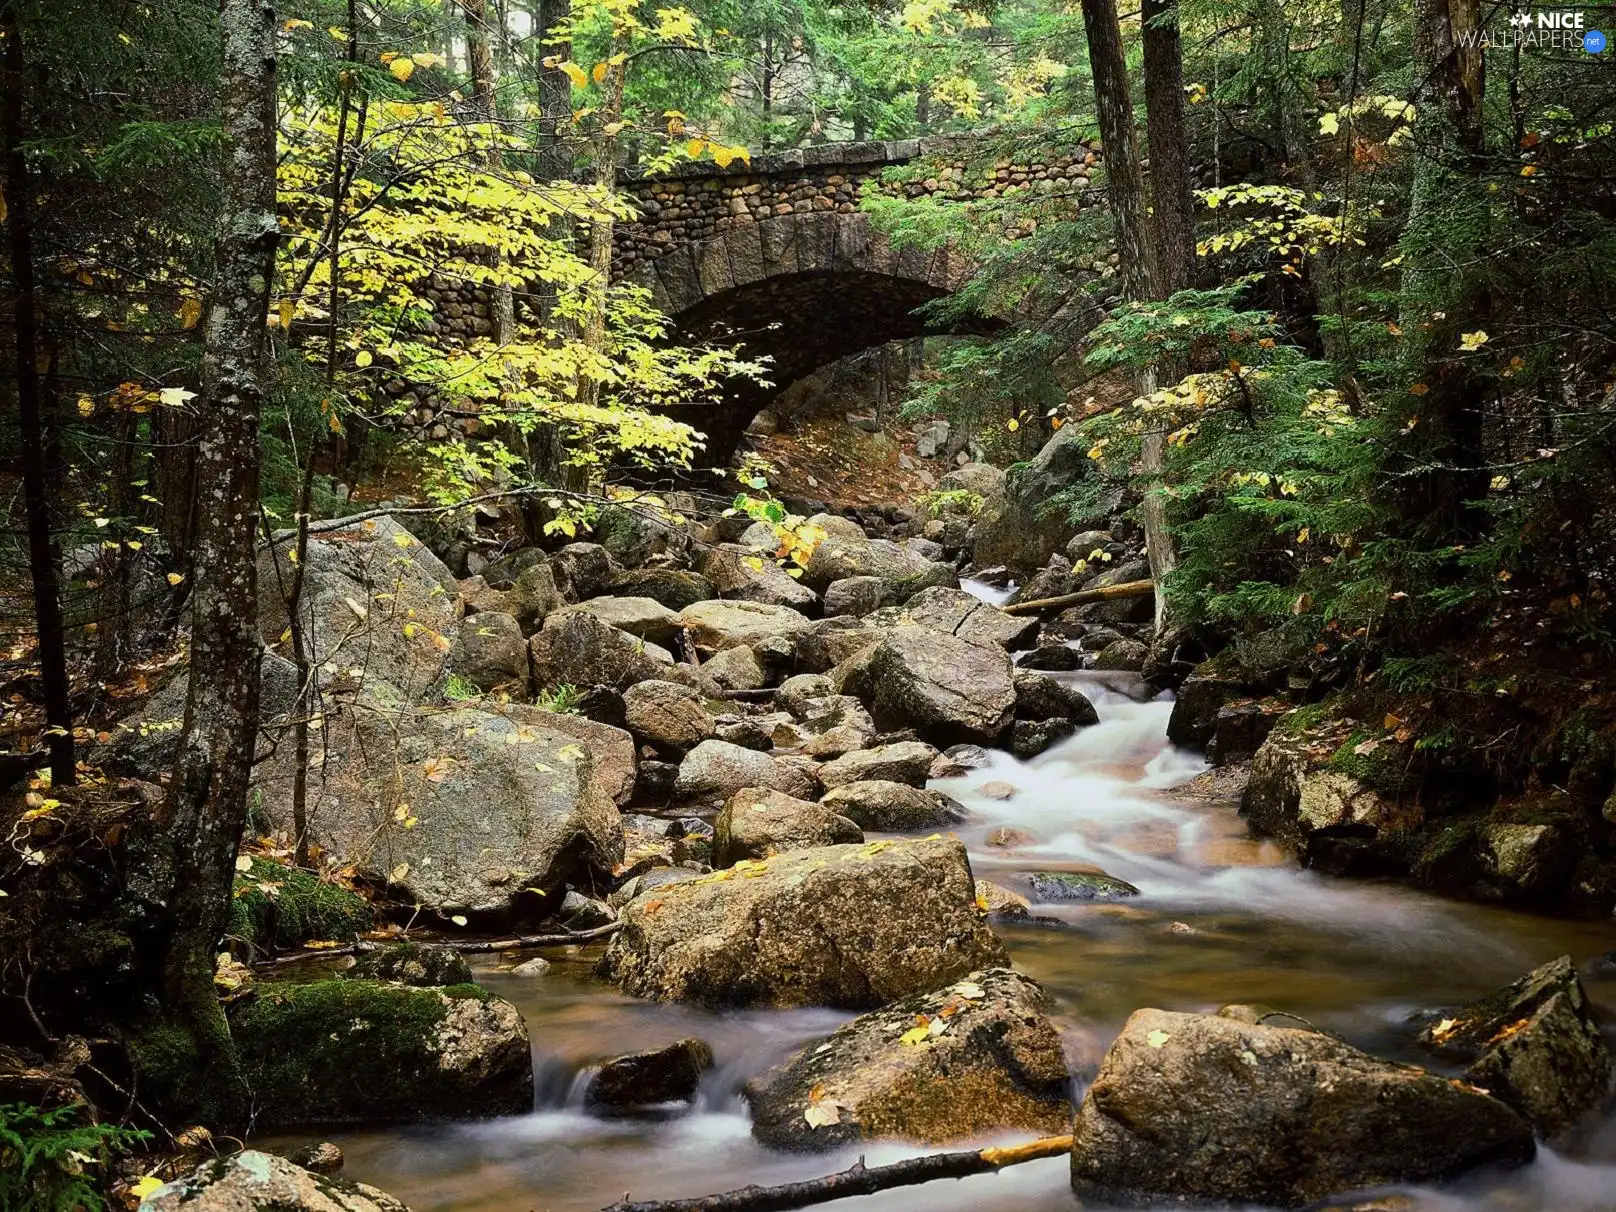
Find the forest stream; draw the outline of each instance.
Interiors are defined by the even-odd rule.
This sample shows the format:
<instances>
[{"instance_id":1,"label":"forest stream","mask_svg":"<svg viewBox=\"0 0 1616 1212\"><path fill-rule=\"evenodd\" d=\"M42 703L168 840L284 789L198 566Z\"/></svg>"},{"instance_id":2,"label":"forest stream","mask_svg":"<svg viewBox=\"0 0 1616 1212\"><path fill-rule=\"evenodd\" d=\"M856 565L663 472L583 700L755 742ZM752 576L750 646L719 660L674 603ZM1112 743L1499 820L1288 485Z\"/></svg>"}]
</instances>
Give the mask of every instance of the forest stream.
<instances>
[{"instance_id":1,"label":"forest stream","mask_svg":"<svg viewBox=\"0 0 1616 1212\"><path fill-rule=\"evenodd\" d=\"M1205 768L1199 757L1169 745L1165 733L1172 696L1153 696L1134 675L1065 673L1096 705L1102 721L1025 764L995 751L989 767L933 784L970 808L959 830L977 875L1014 886L1018 872L1100 867L1142 890L1137 901L1032 906L1046 924L999 927L1016 967L1044 984L1080 1088L1131 1011L1144 1006L1212 1013L1227 1002L1261 1003L1300 1017L1377 1056L1429 1065L1412 1045L1419 1015L1480 996L1561 953L1581 961L1616 946L1611 923L1553 919L1438 898L1394 884L1335 880L1300 870L1274 846L1250 840L1233 807L1175 797L1174 790ZM515 977L492 961L476 970L477 980L518 1007L533 1031L539 1107L529 1115L484 1122L326 1134L347 1156L346 1175L392 1192L418 1212L490 1212L517 1209L587 1212L629 1193L642 1200L797 1180L839 1169L862 1155L873 1165L916 1152L887 1142L805 1158L772 1151L752 1140L739 1088L747 1080L853 1016L825 1009L731 1011L722 1014L625 998L592 976L600 945L552 953L553 969L538 979ZM1419 1210L1541 1209L1586 1212L1616 1208L1616 1118L1608 1118L1570 1154L1541 1149L1532 1166L1511 1173L1484 1172L1448 1188L1403 1192ZM662 1120L592 1118L581 1105L591 1061L695 1034L711 1042L718 1061L691 1113ZM1011 1209L1036 1212L1074 1207L1065 1158L985 1176L845 1201L848 1209ZM1588 981L1588 994L1607 1022L1616 1021L1616 981ZM1037 841L1007 851L987 843L1001 825L1024 831ZM1017 789L1007 801L981 793L994 782Z\"/></svg>"}]
</instances>

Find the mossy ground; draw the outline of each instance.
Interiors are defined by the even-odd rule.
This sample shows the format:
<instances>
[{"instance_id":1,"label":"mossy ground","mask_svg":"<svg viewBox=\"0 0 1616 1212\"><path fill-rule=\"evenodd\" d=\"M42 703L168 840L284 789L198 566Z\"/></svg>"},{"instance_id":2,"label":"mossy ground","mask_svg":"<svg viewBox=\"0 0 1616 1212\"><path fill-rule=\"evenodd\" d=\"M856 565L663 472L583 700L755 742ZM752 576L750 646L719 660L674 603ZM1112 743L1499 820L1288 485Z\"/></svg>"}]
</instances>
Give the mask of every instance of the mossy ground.
<instances>
[{"instance_id":1,"label":"mossy ground","mask_svg":"<svg viewBox=\"0 0 1616 1212\"><path fill-rule=\"evenodd\" d=\"M343 887L320 879L315 874L257 857L249 870L236 877L227 933L231 943L251 955L280 948L294 947L312 939L344 940L372 927L373 910L363 898Z\"/></svg>"}]
</instances>

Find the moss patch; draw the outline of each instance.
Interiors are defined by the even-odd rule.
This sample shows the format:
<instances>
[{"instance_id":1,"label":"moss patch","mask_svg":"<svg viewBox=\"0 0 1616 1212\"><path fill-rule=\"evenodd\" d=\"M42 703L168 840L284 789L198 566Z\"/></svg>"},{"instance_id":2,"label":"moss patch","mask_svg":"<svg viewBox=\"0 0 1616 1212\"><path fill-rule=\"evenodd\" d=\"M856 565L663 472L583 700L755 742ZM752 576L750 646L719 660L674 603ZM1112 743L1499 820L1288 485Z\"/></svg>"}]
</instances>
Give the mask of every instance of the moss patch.
<instances>
[{"instance_id":1,"label":"moss patch","mask_svg":"<svg viewBox=\"0 0 1616 1212\"><path fill-rule=\"evenodd\" d=\"M355 893L307 872L265 859L255 858L249 871L236 876L228 929L229 940L250 954L280 948L291 948L313 939L347 939L371 927L374 915L368 903Z\"/></svg>"}]
</instances>

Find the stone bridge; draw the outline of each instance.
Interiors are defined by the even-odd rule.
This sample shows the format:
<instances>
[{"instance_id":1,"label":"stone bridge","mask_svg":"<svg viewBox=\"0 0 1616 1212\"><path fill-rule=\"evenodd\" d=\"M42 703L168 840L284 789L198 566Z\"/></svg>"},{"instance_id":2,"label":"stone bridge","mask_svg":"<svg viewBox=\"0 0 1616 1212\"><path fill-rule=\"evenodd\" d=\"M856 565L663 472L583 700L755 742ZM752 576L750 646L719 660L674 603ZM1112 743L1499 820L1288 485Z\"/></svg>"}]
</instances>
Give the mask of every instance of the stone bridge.
<instances>
[{"instance_id":1,"label":"stone bridge","mask_svg":"<svg viewBox=\"0 0 1616 1212\"><path fill-rule=\"evenodd\" d=\"M776 391L831 362L887 342L940 333L916 309L959 288L974 268L953 249L897 248L858 207L872 189L913 198L989 199L1041 191L1082 207L1098 157L1097 144L1044 162L983 164L967 158L967 146L954 139L815 145L722 168L707 162L686 162L670 175L625 178L621 185L641 211L638 220L617 226L613 275L647 285L658 305L671 316L681 339L738 340L750 357L769 357L771 388L739 383L721 407L684 409L680 417L708 434L707 459L721 462L731 453L746 426ZM927 176L895 184L880 180L888 168L924 160Z\"/></svg>"}]
</instances>

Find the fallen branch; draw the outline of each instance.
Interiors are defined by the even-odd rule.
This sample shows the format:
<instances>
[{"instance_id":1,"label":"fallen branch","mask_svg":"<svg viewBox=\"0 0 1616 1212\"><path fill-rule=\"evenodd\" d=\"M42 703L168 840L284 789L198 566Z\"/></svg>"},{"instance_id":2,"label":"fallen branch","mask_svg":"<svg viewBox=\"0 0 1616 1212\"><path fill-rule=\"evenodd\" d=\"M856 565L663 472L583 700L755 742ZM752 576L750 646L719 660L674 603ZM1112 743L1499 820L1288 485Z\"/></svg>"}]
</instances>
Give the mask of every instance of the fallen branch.
<instances>
[{"instance_id":1,"label":"fallen branch","mask_svg":"<svg viewBox=\"0 0 1616 1212\"><path fill-rule=\"evenodd\" d=\"M772 1186L753 1185L718 1194L673 1200L615 1203L603 1212L776 1212L946 1178L959 1178L997 1171L1011 1165L1068 1154L1074 1141L1071 1135L1042 1138L1014 1146L926 1155L868 1169L861 1158L853 1167L825 1177Z\"/></svg>"},{"instance_id":2,"label":"fallen branch","mask_svg":"<svg viewBox=\"0 0 1616 1212\"><path fill-rule=\"evenodd\" d=\"M1040 599L999 607L1003 613L1011 615L1031 614L1041 610L1120 599L1148 596L1155 592L1154 580L1146 579Z\"/></svg>"},{"instance_id":3,"label":"fallen branch","mask_svg":"<svg viewBox=\"0 0 1616 1212\"><path fill-rule=\"evenodd\" d=\"M623 923L614 921L588 930L545 935L518 936L491 940L443 940L435 944L464 953L484 953L578 944L606 937L620 930ZM390 941L360 940L350 944L326 948L313 948L256 962L255 966L270 966L320 958L337 957L379 951L404 940Z\"/></svg>"}]
</instances>

